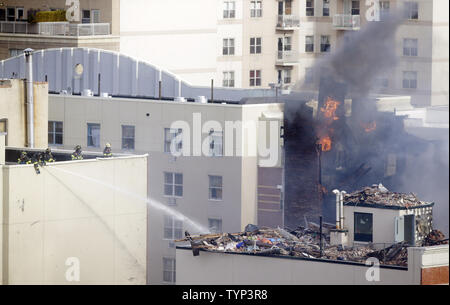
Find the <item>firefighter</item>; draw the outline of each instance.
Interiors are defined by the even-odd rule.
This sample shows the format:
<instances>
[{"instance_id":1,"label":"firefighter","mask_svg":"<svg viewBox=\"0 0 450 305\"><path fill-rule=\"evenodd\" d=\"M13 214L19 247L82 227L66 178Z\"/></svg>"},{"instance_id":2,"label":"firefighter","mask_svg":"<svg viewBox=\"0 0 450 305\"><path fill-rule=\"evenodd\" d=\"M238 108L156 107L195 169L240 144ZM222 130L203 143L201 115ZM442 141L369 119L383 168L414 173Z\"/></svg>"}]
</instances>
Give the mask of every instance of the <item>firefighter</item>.
<instances>
[{"instance_id":1,"label":"firefighter","mask_svg":"<svg viewBox=\"0 0 450 305\"><path fill-rule=\"evenodd\" d=\"M72 157L72 160L83 160L82 150L80 145L77 145L75 148L75 150L71 157Z\"/></svg>"},{"instance_id":2,"label":"firefighter","mask_svg":"<svg viewBox=\"0 0 450 305\"><path fill-rule=\"evenodd\" d=\"M43 156L43 158L44 162L53 163L55 162L55 160L53 156L50 148L47 148Z\"/></svg>"},{"instance_id":3,"label":"firefighter","mask_svg":"<svg viewBox=\"0 0 450 305\"><path fill-rule=\"evenodd\" d=\"M34 168L36 172L36 174L40 174L40 172L39 165L44 166L46 165L44 159L44 154L40 152L36 152L33 156L32 158L32 162L34 166Z\"/></svg>"},{"instance_id":4,"label":"firefighter","mask_svg":"<svg viewBox=\"0 0 450 305\"><path fill-rule=\"evenodd\" d=\"M112 153L111 148L111 144L109 143L107 143L103 152L103 157L105 158L109 158L113 156Z\"/></svg>"},{"instance_id":5,"label":"firefighter","mask_svg":"<svg viewBox=\"0 0 450 305\"><path fill-rule=\"evenodd\" d=\"M28 157L27 152L23 151L20 156L18 160L18 164L31 164L31 159Z\"/></svg>"}]
</instances>

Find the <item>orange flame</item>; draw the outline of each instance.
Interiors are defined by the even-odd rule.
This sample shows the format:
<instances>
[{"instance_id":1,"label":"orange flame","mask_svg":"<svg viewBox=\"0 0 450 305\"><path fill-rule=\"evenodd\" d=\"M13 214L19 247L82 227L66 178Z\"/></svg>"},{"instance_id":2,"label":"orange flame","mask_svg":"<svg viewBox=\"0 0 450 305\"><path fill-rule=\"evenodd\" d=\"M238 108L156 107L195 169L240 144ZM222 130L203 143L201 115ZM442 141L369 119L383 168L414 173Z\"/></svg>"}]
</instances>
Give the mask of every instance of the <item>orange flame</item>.
<instances>
[{"instance_id":1,"label":"orange flame","mask_svg":"<svg viewBox=\"0 0 450 305\"><path fill-rule=\"evenodd\" d=\"M323 124L320 129L319 134L319 139L317 143L322 146L322 151L326 152L332 150L332 141L331 137L334 131L330 126L331 126L334 121L339 120L339 118L336 114L338 108L341 102L335 100L330 97L328 97L325 103L325 106L320 108L320 110L323 116L323 121L322 119Z\"/></svg>"},{"instance_id":2,"label":"orange flame","mask_svg":"<svg viewBox=\"0 0 450 305\"><path fill-rule=\"evenodd\" d=\"M322 138L317 143L322 145L322 151L326 152L331 150L332 146L332 141L330 137L328 136L326 136Z\"/></svg>"},{"instance_id":3,"label":"orange flame","mask_svg":"<svg viewBox=\"0 0 450 305\"><path fill-rule=\"evenodd\" d=\"M328 97L327 102L326 100L325 106L320 109L323 114L324 117L331 120L330 124L332 121L339 120L339 117L336 116L336 113L337 109L341 103L338 101L333 100L332 98Z\"/></svg>"},{"instance_id":4,"label":"orange flame","mask_svg":"<svg viewBox=\"0 0 450 305\"><path fill-rule=\"evenodd\" d=\"M377 129L377 125L376 121L374 121L366 124L362 124L363 129L364 127L365 132L369 133L376 130Z\"/></svg>"}]
</instances>

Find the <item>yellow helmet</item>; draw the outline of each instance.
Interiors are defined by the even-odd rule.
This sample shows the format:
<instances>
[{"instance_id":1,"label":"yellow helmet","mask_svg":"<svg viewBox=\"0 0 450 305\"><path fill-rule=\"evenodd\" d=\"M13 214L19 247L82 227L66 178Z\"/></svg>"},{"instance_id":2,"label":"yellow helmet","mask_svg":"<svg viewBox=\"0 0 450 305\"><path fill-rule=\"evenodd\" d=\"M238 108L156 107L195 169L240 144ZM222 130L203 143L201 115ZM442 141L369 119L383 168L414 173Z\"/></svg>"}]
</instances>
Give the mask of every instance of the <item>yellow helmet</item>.
<instances>
[{"instance_id":1,"label":"yellow helmet","mask_svg":"<svg viewBox=\"0 0 450 305\"><path fill-rule=\"evenodd\" d=\"M106 147L109 148L111 148L111 144L110 143L106 143Z\"/></svg>"}]
</instances>

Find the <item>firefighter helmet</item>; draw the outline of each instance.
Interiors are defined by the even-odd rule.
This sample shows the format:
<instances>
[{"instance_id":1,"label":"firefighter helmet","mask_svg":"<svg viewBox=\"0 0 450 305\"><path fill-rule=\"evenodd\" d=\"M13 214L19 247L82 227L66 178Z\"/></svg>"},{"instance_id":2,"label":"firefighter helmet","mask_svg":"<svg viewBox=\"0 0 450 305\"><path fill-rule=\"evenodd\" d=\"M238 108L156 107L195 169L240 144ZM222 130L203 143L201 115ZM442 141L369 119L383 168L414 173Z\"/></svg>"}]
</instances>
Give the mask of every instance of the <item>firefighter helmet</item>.
<instances>
[{"instance_id":1,"label":"firefighter helmet","mask_svg":"<svg viewBox=\"0 0 450 305\"><path fill-rule=\"evenodd\" d=\"M106 147L109 148L111 148L111 144L110 143L106 143Z\"/></svg>"}]
</instances>

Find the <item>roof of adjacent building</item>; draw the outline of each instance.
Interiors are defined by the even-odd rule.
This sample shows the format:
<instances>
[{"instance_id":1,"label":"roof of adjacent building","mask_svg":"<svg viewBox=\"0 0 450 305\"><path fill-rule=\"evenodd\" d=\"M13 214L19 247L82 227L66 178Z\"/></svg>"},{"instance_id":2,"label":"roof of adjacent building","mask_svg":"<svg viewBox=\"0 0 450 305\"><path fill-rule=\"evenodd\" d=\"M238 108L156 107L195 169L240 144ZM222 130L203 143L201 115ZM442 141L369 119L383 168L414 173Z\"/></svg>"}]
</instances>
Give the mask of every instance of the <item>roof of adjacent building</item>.
<instances>
[{"instance_id":1,"label":"roof of adjacent building","mask_svg":"<svg viewBox=\"0 0 450 305\"><path fill-rule=\"evenodd\" d=\"M376 208L395 209L411 209L428 207L432 207L434 203L420 200L415 193L398 193L389 191L388 189L381 184L378 184L353 192L344 196L344 205L349 206L356 206Z\"/></svg>"}]
</instances>

